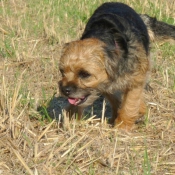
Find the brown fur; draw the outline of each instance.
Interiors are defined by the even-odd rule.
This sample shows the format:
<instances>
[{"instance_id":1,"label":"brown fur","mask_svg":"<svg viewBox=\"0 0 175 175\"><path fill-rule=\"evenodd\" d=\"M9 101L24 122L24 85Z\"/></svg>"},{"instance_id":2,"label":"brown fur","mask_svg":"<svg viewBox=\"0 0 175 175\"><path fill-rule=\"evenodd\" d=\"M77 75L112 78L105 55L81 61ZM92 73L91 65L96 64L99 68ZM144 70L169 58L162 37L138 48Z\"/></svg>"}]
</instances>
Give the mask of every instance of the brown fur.
<instances>
[{"instance_id":1,"label":"brown fur","mask_svg":"<svg viewBox=\"0 0 175 175\"><path fill-rule=\"evenodd\" d=\"M64 87L70 85L75 85L79 88L71 94L71 98L78 98L90 93L88 100L79 106L69 105L67 111L71 116L77 113L80 120L84 107L90 105L98 96L100 91L103 95L107 98L111 104L113 111L112 121L115 126L128 130L131 129L136 120L140 117L145 114L145 105L143 101L143 91L146 81L147 74L149 69L149 62L145 52L143 48L138 43L137 51L137 55L140 59L140 62L135 65L135 72L132 74L127 74L122 77L116 78L112 71L110 66L116 66L111 62L107 61L107 56L103 49L104 43L94 38L90 39L76 41L72 42L65 46L60 62L60 69L64 71L63 79L61 81L61 86ZM84 79L80 79L78 76L78 71L84 69L92 75ZM121 90L123 95L122 102L118 99L111 93L116 92L114 91ZM115 77L113 81L109 80L109 74Z\"/></svg>"},{"instance_id":2,"label":"brown fur","mask_svg":"<svg viewBox=\"0 0 175 175\"><path fill-rule=\"evenodd\" d=\"M81 119L85 107L91 104L102 94L108 99L111 104L113 112L111 120L114 126L128 130L129 130L133 127L136 120L145 114L146 108L144 101L143 94L144 89L147 83L148 76L150 69L149 53L150 49L149 40L155 40L153 39L164 40L171 39L175 40L175 27L173 26L157 20L147 15L139 15L131 8L123 3L115 2L110 2L103 4L95 10L94 14L90 18L80 39L69 43L64 46L59 65L62 74L62 78L59 83L60 91L65 97L67 97L70 104L66 109L70 116L74 116L78 115L78 119ZM121 94L118 97L115 93Z\"/></svg>"},{"instance_id":3,"label":"brown fur","mask_svg":"<svg viewBox=\"0 0 175 175\"><path fill-rule=\"evenodd\" d=\"M143 92L146 85L150 68L149 53L149 39L153 40L155 39L164 40L171 39L175 40L175 27L162 22L146 15L139 15L130 7L122 3L114 2L105 3L95 10L94 14L92 15L87 24L80 40L71 42L65 45L60 61L60 70L62 74L62 79L59 83L60 90L63 95L67 97L70 104L66 109L71 117L78 115L77 118L81 119L85 107L93 103L101 93L103 95L108 99L111 104L113 113L111 121L115 126L127 130L132 129L136 120L145 114L146 110L146 106L143 99Z\"/></svg>"}]
</instances>

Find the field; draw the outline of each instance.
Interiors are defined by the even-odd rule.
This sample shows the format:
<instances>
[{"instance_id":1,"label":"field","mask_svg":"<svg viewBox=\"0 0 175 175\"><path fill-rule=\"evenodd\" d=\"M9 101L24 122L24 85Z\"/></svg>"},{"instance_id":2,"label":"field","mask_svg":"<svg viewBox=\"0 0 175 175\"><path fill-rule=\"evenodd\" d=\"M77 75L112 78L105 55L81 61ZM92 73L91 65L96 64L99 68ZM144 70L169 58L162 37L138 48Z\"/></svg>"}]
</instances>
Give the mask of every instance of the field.
<instances>
[{"instance_id":1,"label":"field","mask_svg":"<svg viewBox=\"0 0 175 175\"><path fill-rule=\"evenodd\" d=\"M137 128L130 133L123 132L113 128L109 125L107 121L111 114L109 104L101 98L91 107L87 109L85 115L86 119L79 122L75 120L69 121L65 114L63 109L67 99L59 98L58 83L60 78L60 74L58 70L59 60L61 49L64 43L78 39L81 35L88 19L93 12L105 0L1 0L0 3L0 118L0 175L67 175L71 174L76 175L131 175L166 175L175 174L175 58L175 47L174 43L166 43L155 41L151 43L151 51L152 69L149 83L152 88L151 92L145 90L145 96L147 107L147 114L137 123ZM139 13L145 13L158 18L156 19L175 25L175 2L171 0L120 0L131 6Z\"/></svg>"}]
</instances>

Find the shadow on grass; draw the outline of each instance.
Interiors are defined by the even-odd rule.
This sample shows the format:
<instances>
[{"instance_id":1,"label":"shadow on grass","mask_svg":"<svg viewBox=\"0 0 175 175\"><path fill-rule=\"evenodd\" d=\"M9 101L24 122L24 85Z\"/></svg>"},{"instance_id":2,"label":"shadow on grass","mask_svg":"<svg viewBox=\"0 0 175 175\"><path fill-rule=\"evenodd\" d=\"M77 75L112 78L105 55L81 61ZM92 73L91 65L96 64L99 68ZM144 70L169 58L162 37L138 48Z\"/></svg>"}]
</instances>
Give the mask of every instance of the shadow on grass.
<instances>
[{"instance_id":1,"label":"shadow on grass","mask_svg":"<svg viewBox=\"0 0 175 175\"><path fill-rule=\"evenodd\" d=\"M50 120L54 119L58 120L61 115L62 117L63 110L68 104L68 100L66 98L60 97L53 97L48 103L47 107L46 107L43 105L42 105L38 107L38 111L41 115ZM97 117L95 118L100 118L102 115L103 103L104 97L100 96L93 104L94 105L88 106L89 107L85 108L84 115L85 118L88 118L95 115ZM108 102L106 100L105 111L105 117L109 118L110 116L111 118L112 111L111 113L111 108Z\"/></svg>"}]
</instances>

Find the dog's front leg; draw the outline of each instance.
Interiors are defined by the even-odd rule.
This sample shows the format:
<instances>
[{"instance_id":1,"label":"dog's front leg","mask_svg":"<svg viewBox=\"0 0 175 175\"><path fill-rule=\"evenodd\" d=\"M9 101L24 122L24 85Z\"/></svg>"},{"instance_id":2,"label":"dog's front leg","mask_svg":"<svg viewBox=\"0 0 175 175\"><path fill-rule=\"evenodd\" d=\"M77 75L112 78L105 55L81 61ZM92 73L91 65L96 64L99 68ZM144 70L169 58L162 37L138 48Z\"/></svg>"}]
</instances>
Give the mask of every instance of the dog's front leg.
<instances>
[{"instance_id":1,"label":"dog's front leg","mask_svg":"<svg viewBox=\"0 0 175 175\"><path fill-rule=\"evenodd\" d=\"M112 118L111 116L110 122L111 124L115 124L114 123L117 117L119 108L121 103L121 93L120 92L117 94L104 94L104 95L108 100L110 103L112 110Z\"/></svg>"},{"instance_id":2,"label":"dog's front leg","mask_svg":"<svg viewBox=\"0 0 175 175\"><path fill-rule=\"evenodd\" d=\"M121 106L118 112L118 115L115 120L114 125L125 130L131 130L133 126L134 125L136 120L145 114L146 108L145 104L143 100L143 86L139 86L139 87L134 88L126 91L124 94L122 101Z\"/></svg>"}]
</instances>

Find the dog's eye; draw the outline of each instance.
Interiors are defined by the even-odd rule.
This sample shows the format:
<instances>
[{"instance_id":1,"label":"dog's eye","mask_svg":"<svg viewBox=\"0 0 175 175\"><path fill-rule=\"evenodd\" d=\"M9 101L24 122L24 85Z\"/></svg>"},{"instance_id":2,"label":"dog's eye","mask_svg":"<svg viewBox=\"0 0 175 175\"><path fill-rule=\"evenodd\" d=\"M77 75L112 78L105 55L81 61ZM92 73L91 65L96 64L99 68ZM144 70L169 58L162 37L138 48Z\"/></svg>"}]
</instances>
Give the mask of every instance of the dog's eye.
<instances>
[{"instance_id":1,"label":"dog's eye","mask_svg":"<svg viewBox=\"0 0 175 175\"><path fill-rule=\"evenodd\" d=\"M91 74L86 71L82 70L78 72L80 73L78 74L80 78L87 78L91 76Z\"/></svg>"}]
</instances>

